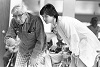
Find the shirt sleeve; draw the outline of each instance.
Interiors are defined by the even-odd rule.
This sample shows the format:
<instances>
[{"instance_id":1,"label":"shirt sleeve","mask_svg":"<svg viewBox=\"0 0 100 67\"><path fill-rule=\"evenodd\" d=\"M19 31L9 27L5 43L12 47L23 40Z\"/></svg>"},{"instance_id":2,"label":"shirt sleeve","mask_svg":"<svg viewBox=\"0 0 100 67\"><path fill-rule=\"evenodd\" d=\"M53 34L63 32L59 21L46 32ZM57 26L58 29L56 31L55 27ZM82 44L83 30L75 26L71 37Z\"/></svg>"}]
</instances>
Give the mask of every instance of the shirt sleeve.
<instances>
[{"instance_id":1,"label":"shirt sleeve","mask_svg":"<svg viewBox=\"0 0 100 67\"><path fill-rule=\"evenodd\" d=\"M14 22L15 22L13 18L11 21L10 27L9 25L8 30L4 38L4 43L7 39L11 38L14 38L15 39L17 35L15 32L14 27Z\"/></svg>"}]
</instances>

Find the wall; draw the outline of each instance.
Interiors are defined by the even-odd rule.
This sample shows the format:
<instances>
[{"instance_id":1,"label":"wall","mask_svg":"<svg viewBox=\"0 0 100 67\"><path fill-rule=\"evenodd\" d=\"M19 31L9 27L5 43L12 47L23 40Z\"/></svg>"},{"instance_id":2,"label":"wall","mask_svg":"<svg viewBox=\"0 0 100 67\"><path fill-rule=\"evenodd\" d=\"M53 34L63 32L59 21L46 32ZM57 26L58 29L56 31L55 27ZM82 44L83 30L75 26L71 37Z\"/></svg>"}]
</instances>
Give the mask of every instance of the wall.
<instances>
[{"instance_id":1,"label":"wall","mask_svg":"<svg viewBox=\"0 0 100 67\"><path fill-rule=\"evenodd\" d=\"M75 11L75 18L76 18L83 22L90 22L91 18L95 16L98 17L99 21L100 19L100 4L99 6L100 0L96 1L98 0L92 1L94 0L78 0L77 2L76 0Z\"/></svg>"},{"instance_id":2,"label":"wall","mask_svg":"<svg viewBox=\"0 0 100 67\"><path fill-rule=\"evenodd\" d=\"M84 22L90 22L91 18L95 16L98 17L99 22L100 20L100 15L96 15L84 14L75 14L75 18L76 18L81 21Z\"/></svg>"},{"instance_id":3,"label":"wall","mask_svg":"<svg viewBox=\"0 0 100 67\"><path fill-rule=\"evenodd\" d=\"M4 38L6 32L9 24L9 14L10 4L10 0L0 0L0 67L3 67L3 56L5 52L5 49ZM3 29L5 32L5 33L2 33Z\"/></svg>"},{"instance_id":4,"label":"wall","mask_svg":"<svg viewBox=\"0 0 100 67\"><path fill-rule=\"evenodd\" d=\"M33 14L38 14L40 7L40 1L38 0L22 0L26 6L27 6L28 10L32 11Z\"/></svg>"},{"instance_id":5,"label":"wall","mask_svg":"<svg viewBox=\"0 0 100 67\"><path fill-rule=\"evenodd\" d=\"M63 16L66 16L75 17L75 7L76 3L75 5L76 1L77 0L63 0L63 9L62 13L63 11Z\"/></svg>"}]
</instances>

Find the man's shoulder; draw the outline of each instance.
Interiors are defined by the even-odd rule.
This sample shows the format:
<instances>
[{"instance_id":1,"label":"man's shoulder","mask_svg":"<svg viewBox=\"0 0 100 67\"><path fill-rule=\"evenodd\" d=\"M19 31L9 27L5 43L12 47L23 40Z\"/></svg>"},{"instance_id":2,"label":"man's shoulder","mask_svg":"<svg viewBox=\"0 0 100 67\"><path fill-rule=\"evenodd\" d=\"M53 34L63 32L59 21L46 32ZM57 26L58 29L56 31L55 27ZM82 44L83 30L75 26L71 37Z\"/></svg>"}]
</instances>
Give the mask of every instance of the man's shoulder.
<instances>
[{"instance_id":1,"label":"man's shoulder","mask_svg":"<svg viewBox=\"0 0 100 67\"><path fill-rule=\"evenodd\" d=\"M39 15L35 15L30 13L28 13L30 17L30 19L28 20L33 21L31 23L35 22L39 24L43 23L42 22L42 20Z\"/></svg>"},{"instance_id":2,"label":"man's shoulder","mask_svg":"<svg viewBox=\"0 0 100 67\"><path fill-rule=\"evenodd\" d=\"M36 14L37 15L30 13L27 14L31 17L29 18L34 18L32 19L36 18L40 18L40 16Z\"/></svg>"}]
</instances>

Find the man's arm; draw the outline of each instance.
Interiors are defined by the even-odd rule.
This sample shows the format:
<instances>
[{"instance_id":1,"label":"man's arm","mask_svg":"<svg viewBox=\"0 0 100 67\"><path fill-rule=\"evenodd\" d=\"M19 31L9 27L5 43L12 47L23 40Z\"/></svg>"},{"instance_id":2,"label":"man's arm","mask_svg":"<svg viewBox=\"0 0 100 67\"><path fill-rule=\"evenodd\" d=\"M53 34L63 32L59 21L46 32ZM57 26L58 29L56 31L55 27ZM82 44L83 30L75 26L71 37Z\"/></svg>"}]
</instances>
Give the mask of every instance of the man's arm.
<instances>
[{"instance_id":1,"label":"man's arm","mask_svg":"<svg viewBox=\"0 0 100 67\"><path fill-rule=\"evenodd\" d=\"M9 27L5 37L4 36L4 41L6 44L7 45L14 45L16 36L17 36L14 29L14 24L13 26L14 22L14 20L13 18Z\"/></svg>"}]
</instances>

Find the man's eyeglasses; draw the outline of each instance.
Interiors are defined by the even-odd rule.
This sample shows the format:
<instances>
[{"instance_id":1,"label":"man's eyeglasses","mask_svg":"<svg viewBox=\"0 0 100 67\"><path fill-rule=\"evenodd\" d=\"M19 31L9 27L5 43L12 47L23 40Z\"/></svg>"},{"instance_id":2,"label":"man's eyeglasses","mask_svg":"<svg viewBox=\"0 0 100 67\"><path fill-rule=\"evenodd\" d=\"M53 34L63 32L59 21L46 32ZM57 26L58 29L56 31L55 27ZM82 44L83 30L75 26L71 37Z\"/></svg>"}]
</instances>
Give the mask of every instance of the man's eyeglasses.
<instances>
[{"instance_id":1,"label":"man's eyeglasses","mask_svg":"<svg viewBox=\"0 0 100 67\"><path fill-rule=\"evenodd\" d=\"M21 17L22 17L23 13L18 15L13 15L14 18Z\"/></svg>"}]
</instances>

